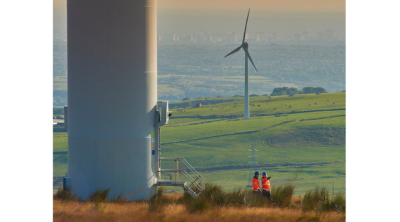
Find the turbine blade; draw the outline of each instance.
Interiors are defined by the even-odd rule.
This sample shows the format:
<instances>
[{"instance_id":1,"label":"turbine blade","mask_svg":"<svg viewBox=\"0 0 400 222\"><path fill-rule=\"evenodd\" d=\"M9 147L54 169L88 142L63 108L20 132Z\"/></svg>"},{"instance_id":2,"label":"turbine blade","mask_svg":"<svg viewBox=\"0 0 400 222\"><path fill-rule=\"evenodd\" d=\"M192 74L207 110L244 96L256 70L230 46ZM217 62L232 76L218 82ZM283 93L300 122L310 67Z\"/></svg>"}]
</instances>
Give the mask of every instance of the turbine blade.
<instances>
[{"instance_id":1,"label":"turbine blade","mask_svg":"<svg viewBox=\"0 0 400 222\"><path fill-rule=\"evenodd\" d=\"M249 7L248 15L246 20L245 31L244 29L244 34L242 42L242 45L244 43L245 39L246 32L248 19L250 10L250 9Z\"/></svg>"},{"instance_id":2,"label":"turbine blade","mask_svg":"<svg viewBox=\"0 0 400 222\"><path fill-rule=\"evenodd\" d=\"M239 47L235 49L224 57L224 58L238 51L243 47L241 46L239 46Z\"/></svg>"},{"instance_id":3,"label":"turbine blade","mask_svg":"<svg viewBox=\"0 0 400 222\"><path fill-rule=\"evenodd\" d=\"M258 73L258 71L254 64L248 51L244 46L243 49L249 58L251 62L256 70Z\"/></svg>"}]
</instances>

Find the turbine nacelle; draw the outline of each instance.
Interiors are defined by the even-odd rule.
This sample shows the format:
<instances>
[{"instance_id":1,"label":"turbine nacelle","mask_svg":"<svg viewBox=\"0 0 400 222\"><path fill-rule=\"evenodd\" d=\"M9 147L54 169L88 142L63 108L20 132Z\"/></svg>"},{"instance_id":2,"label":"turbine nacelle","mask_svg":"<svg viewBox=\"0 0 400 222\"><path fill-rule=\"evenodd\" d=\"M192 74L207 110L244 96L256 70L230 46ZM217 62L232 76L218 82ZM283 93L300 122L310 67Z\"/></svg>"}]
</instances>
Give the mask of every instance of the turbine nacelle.
<instances>
[{"instance_id":1,"label":"turbine nacelle","mask_svg":"<svg viewBox=\"0 0 400 222\"><path fill-rule=\"evenodd\" d=\"M248 49L248 43L247 42L243 42L242 47L243 47L247 49Z\"/></svg>"}]
</instances>

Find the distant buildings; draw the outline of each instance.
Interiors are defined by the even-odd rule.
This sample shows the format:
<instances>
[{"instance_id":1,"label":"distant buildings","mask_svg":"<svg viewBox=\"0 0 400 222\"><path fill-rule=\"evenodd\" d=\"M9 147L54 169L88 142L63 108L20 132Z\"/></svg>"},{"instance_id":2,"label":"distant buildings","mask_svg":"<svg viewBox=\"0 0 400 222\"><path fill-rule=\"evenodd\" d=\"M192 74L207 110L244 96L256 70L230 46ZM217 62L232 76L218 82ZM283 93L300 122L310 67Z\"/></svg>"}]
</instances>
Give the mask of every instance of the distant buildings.
<instances>
[{"instance_id":1,"label":"distant buildings","mask_svg":"<svg viewBox=\"0 0 400 222\"><path fill-rule=\"evenodd\" d=\"M294 34L294 38L296 42L300 42L301 40L301 34L296 34L298 33Z\"/></svg>"},{"instance_id":2,"label":"distant buildings","mask_svg":"<svg viewBox=\"0 0 400 222\"><path fill-rule=\"evenodd\" d=\"M308 37L307 32L308 31L302 31L301 34L301 41L306 41Z\"/></svg>"},{"instance_id":3,"label":"distant buildings","mask_svg":"<svg viewBox=\"0 0 400 222\"><path fill-rule=\"evenodd\" d=\"M272 42L276 41L277 37L277 34L276 33L272 33L271 37L270 38L271 43Z\"/></svg>"},{"instance_id":4,"label":"distant buildings","mask_svg":"<svg viewBox=\"0 0 400 222\"><path fill-rule=\"evenodd\" d=\"M305 44L312 43L310 44L331 43L337 41L344 42L346 37L340 34L335 37L335 31L332 29L325 29L327 30L314 32L310 35L306 30L291 33L287 32L268 30L255 32L246 34L245 40L251 42L265 43L269 44L273 43L280 44ZM159 44L236 44L242 41L242 37L240 33L236 31L228 32L220 32L222 33L215 32L211 33L210 31L199 31L201 32L185 33L174 33L170 32L162 33L158 33L157 40Z\"/></svg>"},{"instance_id":5,"label":"distant buildings","mask_svg":"<svg viewBox=\"0 0 400 222\"><path fill-rule=\"evenodd\" d=\"M261 42L266 40L265 32L263 31L259 32L256 34L256 40L257 42Z\"/></svg>"},{"instance_id":6,"label":"distant buildings","mask_svg":"<svg viewBox=\"0 0 400 222\"><path fill-rule=\"evenodd\" d=\"M325 31L325 35L327 40L333 40L334 36L334 30L330 29L329 29Z\"/></svg>"},{"instance_id":7,"label":"distant buildings","mask_svg":"<svg viewBox=\"0 0 400 222\"><path fill-rule=\"evenodd\" d=\"M317 32L317 40L321 41L324 40L324 33L322 32Z\"/></svg>"},{"instance_id":8,"label":"distant buildings","mask_svg":"<svg viewBox=\"0 0 400 222\"><path fill-rule=\"evenodd\" d=\"M230 38L230 43L236 43L237 41L237 37L236 32L232 32Z\"/></svg>"},{"instance_id":9,"label":"distant buildings","mask_svg":"<svg viewBox=\"0 0 400 222\"><path fill-rule=\"evenodd\" d=\"M193 35L187 35L181 39L181 42L185 43L189 43L194 41Z\"/></svg>"}]
</instances>

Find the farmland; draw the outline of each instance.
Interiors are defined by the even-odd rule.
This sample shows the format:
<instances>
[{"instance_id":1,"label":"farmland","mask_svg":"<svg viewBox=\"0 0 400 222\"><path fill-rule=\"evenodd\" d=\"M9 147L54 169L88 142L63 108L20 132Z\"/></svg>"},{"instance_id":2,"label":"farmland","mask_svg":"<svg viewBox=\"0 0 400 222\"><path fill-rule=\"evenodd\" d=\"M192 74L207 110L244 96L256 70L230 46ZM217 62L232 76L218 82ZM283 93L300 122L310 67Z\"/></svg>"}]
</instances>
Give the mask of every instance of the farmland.
<instances>
[{"instance_id":1,"label":"farmland","mask_svg":"<svg viewBox=\"0 0 400 222\"><path fill-rule=\"evenodd\" d=\"M332 190L334 181L335 192L340 191L345 192L345 114L345 92L314 95L298 95L291 97L286 96L272 97L251 97L250 108L252 118L248 120L243 120L243 97L236 97L207 98L208 101L220 100L221 103L209 105L202 103L202 107L186 107L171 109L173 114L167 126L161 128L161 142L162 156L169 157L183 157L201 173L206 180L223 186L227 190L246 186L249 174L250 149L253 142L257 151L257 169L261 171L267 171L272 178L271 182L273 186L288 183L296 185L295 195L302 195L306 191L317 185L324 186ZM67 132L54 133L53 139L54 147L54 171L53 175L56 179L64 176L67 171ZM194 104L205 100L205 97L194 100L183 101L175 104L187 102ZM280 117L275 117L275 113L283 113ZM60 180L56 180L55 186L60 185ZM236 101L222 102L231 99L237 99Z\"/></svg>"}]
</instances>

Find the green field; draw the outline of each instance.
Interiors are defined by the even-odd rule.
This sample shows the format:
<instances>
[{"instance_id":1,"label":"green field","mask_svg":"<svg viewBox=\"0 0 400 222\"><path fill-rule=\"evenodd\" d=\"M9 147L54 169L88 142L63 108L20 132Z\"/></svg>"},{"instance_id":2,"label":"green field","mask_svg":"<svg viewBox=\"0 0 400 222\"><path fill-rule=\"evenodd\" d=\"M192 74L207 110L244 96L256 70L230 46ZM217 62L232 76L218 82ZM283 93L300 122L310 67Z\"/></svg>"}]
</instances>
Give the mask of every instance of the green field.
<instances>
[{"instance_id":1,"label":"green field","mask_svg":"<svg viewBox=\"0 0 400 222\"><path fill-rule=\"evenodd\" d=\"M249 167L251 142L255 144L258 165L257 169L268 172L273 178L271 182L272 186L287 183L296 185L295 194L300 195L317 185L324 186L331 190L334 181L335 191L345 191L345 93L330 93L318 95L300 95L292 97L252 97L251 104L255 104L250 109L252 118L248 120L243 120L243 101L226 102L198 108L186 108L170 109L174 114L168 125L161 128L162 156L167 157L183 157L202 174L207 181L212 181L223 186L227 190L246 186L249 174ZM67 171L67 133L54 133L54 177L63 177ZM283 116L277 117L272 115L278 112L287 113Z\"/></svg>"},{"instance_id":2,"label":"green field","mask_svg":"<svg viewBox=\"0 0 400 222\"><path fill-rule=\"evenodd\" d=\"M53 79L53 90L67 90L67 76L55 76Z\"/></svg>"},{"instance_id":3,"label":"green field","mask_svg":"<svg viewBox=\"0 0 400 222\"><path fill-rule=\"evenodd\" d=\"M313 111L335 109L345 109L345 92L339 92L337 93L329 93L317 95L313 94L299 94L292 97L286 96L278 96L270 98L262 96L256 97L250 97L250 111L252 116L273 114L278 112L285 113ZM244 104L243 97L225 97L221 98L212 98L202 103L202 107L194 108L192 106L184 108L172 109L171 110L176 117L197 116L211 116L215 115L220 116L226 116L230 117L235 116L243 116ZM208 101L210 104L214 100L227 100L229 99L236 99L239 101L227 102L223 104L208 105ZM199 101L205 101L203 98L192 100L193 105ZM188 101L183 101L182 102L178 102L175 104L184 103Z\"/></svg>"},{"instance_id":4,"label":"green field","mask_svg":"<svg viewBox=\"0 0 400 222\"><path fill-rule=\"evenodd\" d=\"M242 82L244 81L244 77L242 76L228 76L224 77L216 77L212 78L212 80L217 81L236 82ZM264 83L272 81L267 78L268 77L260 76L249 76L249 83Z\"/></svg>"}]
</instances>

